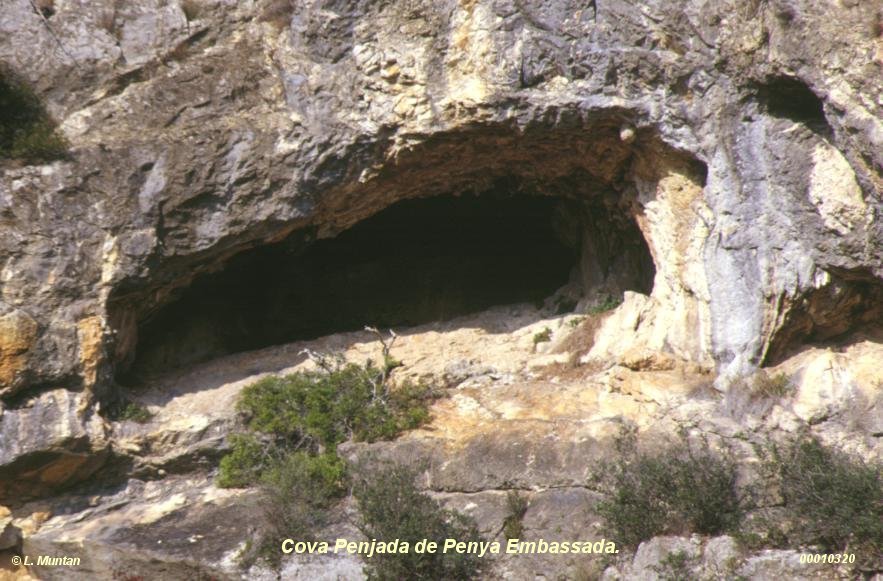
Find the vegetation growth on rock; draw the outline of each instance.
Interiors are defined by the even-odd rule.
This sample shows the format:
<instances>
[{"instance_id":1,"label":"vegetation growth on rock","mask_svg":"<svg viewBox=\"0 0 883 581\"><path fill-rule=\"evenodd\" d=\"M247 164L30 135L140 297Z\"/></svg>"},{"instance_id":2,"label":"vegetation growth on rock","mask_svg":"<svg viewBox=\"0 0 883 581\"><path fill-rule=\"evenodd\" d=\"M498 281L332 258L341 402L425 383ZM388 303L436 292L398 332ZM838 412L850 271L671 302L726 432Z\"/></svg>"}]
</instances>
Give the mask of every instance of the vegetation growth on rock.
<instances>
[{"instance_id":1,"label":"vegetation growth on rock","mask_svg":"<svg viewBox=\"0 0 883 581\"><path fill-rule=\"evenodd\" d=\"M608 497L596 506L607 528L617 540L627 546L635 547L644 541L661 534L683 534L696 533L712 535L736 530L747 507L746 496L736 487L737 463L726 455L716 454L705 448L698 450L684 439L655 453L637 451L635 434L629 433L617 440L617 459L604 463L592 478Z\"/></svg>"},{"instance_id":2,"label":"vegetation growth on rock","mask_svg":"<svg viewBox=\"0 0 883 581\"><path fill-rule=\"evenodd\" d=\"M414 469L406 466L388 465L371 471L363 478L358 479L354 489L361 516L359 527L366 538L387 540L398 539L413 545L424 538L437 543L439 548L443 546L445 539L456 539L462 542L482 541L474 521L458 512L442 509L434 499L419 490L415 482L417 474ZM411 550L406 553L377 554L367 563L366 570L369 579L400 579L459 580L474 579L481 569L482 561L478 554L436 551L420 553Z\"/></svg>"},{"instance_id":3,"label":"vegetation growth on rock","mask_svg":"<svg viewBox=\"0 0 883 581\"><path fill-rule=\"evenodd\" d=\"M434 394L430 387L409 382L393 387L390 380L391 371L402 364L389 355L390 344L383 342L383 365L379 368L370 360L363 365L347 362L342 357L311 354L318 368L285 376L272 376L245 387L236 406L245 415L247 431L230 436L230 452L220 462L217 484L222 487L243 487L259 484L265 521L261 537L243 556L244 563L260 557L274 566L279 562L278 541L292 535L308 540L327 521L329 508L347 491L348 476L345 463L337 454L337 445L348 440L371 442L394 438L404 431L418 427L429 419L428 404Z\"/></svg>"},{"instance_id":4,"label":"vegetation growth on rock","mask_svg":"<svg viewBox=\"0 0 883 581\"><path fill-rule=\"evenodd\" d=\"M527 497L516 491L509 491L507 494L507 504L508 514L504 520L503 529L504 536L508 539L520 539L524 531L523 520L528 508L529 502Z\"/></svg>"},{"instance_id":5,"label":"vegetation growth on rock","mask_svg":"<svg viewBox=\"0 0 883 581\"><path fill-rule=\"evenodd\" d=\"M827 446L814 437L795 439L778 446L769 446L763 463L766 472L778 485L789 525L786 530L779 521L770 525L775 529L769 536L785 547L813 546L824 552L848 552L856 554L858 564L875 570L883 566L883 470L880 465L865 462L849 454Z\"/></svg>"},{"instance_id":6,"label":"vegetation growth on rock","mask_svg":"<svg viewBox=\"0 0 883 581\"><path fill-rule=\"evenodd\" d=\"M46 162L64 158L67 154L67 143L56 129L54 122L45 110L36 95L23 81L10 71L0 66L0 158L8 158L21 160L27 163Z\"/></svg>"},{"instance_id":7,"label":"vegetation growth on rock","mask_svg":"<svg viewBox=\"0 0 883 581\"><path fill-rule=\"evenodd\" d=\"M133 421L137 423L146 423L152 419L154 414L142 405L134 402L130 402L121 411L118 418L121 421Z\"/></svg>"}]
</instances>

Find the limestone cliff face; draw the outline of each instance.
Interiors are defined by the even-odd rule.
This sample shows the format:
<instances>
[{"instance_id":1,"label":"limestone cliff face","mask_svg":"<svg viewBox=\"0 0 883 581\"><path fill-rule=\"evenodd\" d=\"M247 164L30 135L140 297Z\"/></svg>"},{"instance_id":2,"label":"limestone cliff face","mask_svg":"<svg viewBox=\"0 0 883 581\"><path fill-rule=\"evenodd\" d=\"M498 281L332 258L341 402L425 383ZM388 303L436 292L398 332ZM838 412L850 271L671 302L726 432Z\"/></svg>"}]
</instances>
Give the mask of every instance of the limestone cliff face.
<instances>
[{"instance_id":1,"label":"limestone cliff face","mask_svg":"<svg viewBox=\"0 0 883 581\"><path fill-rule=\"evenodd\" d=\"M108 444L107 427L97 414L122 396L114 380L136 358L140 326L204 273L217 271L238 254L303 231L311 239L331 237L398 200L496 188L505 182L538 194L589 201L610 224L636 223L656 270L650 294L630 293L587 359L634 358L653 351L720 372L719 389L759 364L778 362L799 345L840 335L883 318L883 13L878 2L839 0L542 1L484 0L386 2L309 0L280 13L279 2L207 0L188 3L58 0L40 14L29 0L6 0L0 18L0 60L31 83L71 144L70 159L45 165L3 164L0 179L0 471L0 498L16 494L16 486L50 487L88 474ZM583 291L606 284L613 262L587 234L581 267Z\"/></svg>"}]
</instances>

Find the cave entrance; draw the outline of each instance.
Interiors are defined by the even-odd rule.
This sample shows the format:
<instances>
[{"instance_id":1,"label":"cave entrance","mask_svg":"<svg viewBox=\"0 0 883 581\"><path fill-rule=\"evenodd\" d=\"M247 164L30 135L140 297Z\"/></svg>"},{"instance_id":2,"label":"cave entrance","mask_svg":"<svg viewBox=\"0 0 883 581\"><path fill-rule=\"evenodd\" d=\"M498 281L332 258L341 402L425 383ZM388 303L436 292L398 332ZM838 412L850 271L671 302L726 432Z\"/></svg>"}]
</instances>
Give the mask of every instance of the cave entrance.
<instances>
[{"instance_id":1,"label":"cave entrance","mask_svg":"<svg viewBox=\"0 0 883 581\"><path fill-rule=\"evenodd\" d=\"M309 229L297 231L283 241L247 250L228 260L221 270L198 277L165 305L139 323L134 362L120 379L149 375L228 354L374 326L399 328L452 318L498 305L531 302L561 312L574 309L589 284L598 293L615 294L627 289L649 292L653 281L653 263L643 238L631 219L611 217L608 210L579 199L508 193L504 187L480 194L448 195L399 201L331 238L314 240Z\"/></svg>"}]
</instances>

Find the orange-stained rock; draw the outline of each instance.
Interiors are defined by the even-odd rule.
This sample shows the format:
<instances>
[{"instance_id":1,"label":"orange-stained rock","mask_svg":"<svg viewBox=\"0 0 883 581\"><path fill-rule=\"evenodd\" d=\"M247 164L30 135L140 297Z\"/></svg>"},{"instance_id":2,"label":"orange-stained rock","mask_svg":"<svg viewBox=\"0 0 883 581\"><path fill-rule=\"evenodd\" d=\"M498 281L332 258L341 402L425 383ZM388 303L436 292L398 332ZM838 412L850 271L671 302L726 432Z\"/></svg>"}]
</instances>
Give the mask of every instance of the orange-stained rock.
<instances>
[{"instance_id":1,"label":"orange-stained rock","mask_svg":"<svg viewBox=\"0 0 883 581\"><path fill-rule=\"evenodd\" d=\"M37 337L38 325L30 316L18 309L0 317L0 394L6 391L13 391L21 384L21 374L26 368L29 352L33 347Z\"/></svg>"}]
</instances>

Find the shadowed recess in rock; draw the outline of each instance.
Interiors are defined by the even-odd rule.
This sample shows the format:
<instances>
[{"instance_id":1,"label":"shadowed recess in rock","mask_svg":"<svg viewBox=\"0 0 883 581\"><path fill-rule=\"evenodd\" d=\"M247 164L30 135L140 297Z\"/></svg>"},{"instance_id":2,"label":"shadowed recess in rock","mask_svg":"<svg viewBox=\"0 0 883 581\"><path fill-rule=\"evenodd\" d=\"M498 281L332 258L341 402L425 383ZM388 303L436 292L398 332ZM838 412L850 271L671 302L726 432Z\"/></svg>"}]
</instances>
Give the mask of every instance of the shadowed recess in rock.
<instances>
[{"instance_id":1,"label":"shadowed recess in rock","mask_svg":"<svg viewBox=\"0 0 883 581\"><path fill-rule=\"evenodd\" d=\"M883 329L883 284L869 272L860 270L832 269L829 275L830 279L828 283L808 292L790 309L781 326L770 340L770 345L762 363L769 365L776 364L796 353L805 345L843 345L862 337L870 336L879 338Z\"/></svg>"},{"instance_id":2,"label":"shadowed recess in rock","mask_svg":"<svg viewBox=\"0 0 883 581\"><path fill-rule=\"evenodd\" d=\"M447 196L401 201L332 238L309 243L305 232L297 232L282 242L253 249L233 257L222 270L199 278L173 301L140 325L133 375L149 374L221 355L357 329L369 324L381 327L402 327L451 318L497 305L524 302L540 303L570 281L572 287L585 279L579 272L597 264L622 269L621 286L647 292L654 273L648 250L637 229L623 230L598 209L594 210L575 201L544 196L510 195L498 190L481 195ZM608 257L596 244L590 261L579 257L588 230L597 230L593 238L606 238L611 247ZM573 308L579 296L571 295L564 308ZM634 254L635 260L621 260Z\"/></svg>"},{"instance_id":3,"label":"shadowed recess in rock","mask_svg":"<svg viewBox=\"0 0 883 581\"><path fill-rule=\"evenodd\" d=\"M282 242L250 250L231 259L222 271L200 277L174 301L141 326L134 372L141 373L193 362L217 355L362 328L365 324L400 327L450 318L499 304L542 300L566 283L576 260L576 248L570 248L553 229L553 214L564 201L538 196L497 197L445 196L400 202L332 238L308 243L301 232Z\"/></svg>"},{"instance_id":4,"label":"shadowed recess in rock","mask_svg":"<svg viewBox=\"0 0 883 581\"><path fill-rule=\"evenodd\" d=\"M825 115L823 102L808 86L799 79L787 77L774 77L758 88L758 98L768 113L776 117L782 118L805 124L816 131L831 132Z\"/></svg>"}]
</instances>

